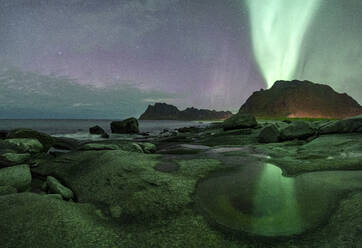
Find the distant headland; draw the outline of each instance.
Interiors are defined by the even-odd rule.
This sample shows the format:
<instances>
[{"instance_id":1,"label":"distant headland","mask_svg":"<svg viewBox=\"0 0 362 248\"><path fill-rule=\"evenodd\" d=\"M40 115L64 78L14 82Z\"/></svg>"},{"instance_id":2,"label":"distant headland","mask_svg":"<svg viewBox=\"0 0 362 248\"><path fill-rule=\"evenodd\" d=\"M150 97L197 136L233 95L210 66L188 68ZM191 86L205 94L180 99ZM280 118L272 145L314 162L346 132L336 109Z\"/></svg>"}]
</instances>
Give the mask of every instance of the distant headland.
<instances>
[{"instance_id":1,"label":"distant headland","mask_svg":"<svg viewBox=\"0 0 362 248\"><path fill-rule=\"evenodd\" d=\"M193 121L200 120L198 121L207 120L221 120L226 119L232 116L232 113L229 111L220 111L204 109L198 109L191 107L181 111L175 106L169 104L163 103L156 103L153 105L149 105L145 112L140 116L139 120L176 120L189 121Z\"/></svg>"}]
</instances>

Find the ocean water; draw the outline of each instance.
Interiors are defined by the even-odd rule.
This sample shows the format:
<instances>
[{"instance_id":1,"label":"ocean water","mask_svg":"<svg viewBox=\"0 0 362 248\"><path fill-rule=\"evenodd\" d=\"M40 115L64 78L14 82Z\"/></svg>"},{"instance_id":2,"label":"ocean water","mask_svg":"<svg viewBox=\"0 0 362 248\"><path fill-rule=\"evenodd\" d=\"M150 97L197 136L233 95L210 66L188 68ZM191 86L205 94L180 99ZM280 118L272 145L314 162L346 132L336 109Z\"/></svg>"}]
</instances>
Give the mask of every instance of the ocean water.
<instances>
[{"instance_id":1,"label":"ocean water","mask_svg":"<svg viewBox=\"0 0 362 248\"><path fill-rule=\"evenodd\" d=\"M16 119L0 119L0 130L9 130L19 128L29 128L55 136L74 138L83 140L86 139L99 139L99 136L89 134L89 128L96 125L101 127L114 138L126 137L128 135L111 134L110 125L112 120L93 120L83 119L79 120L71 119L26 119L22 120ZM141 120L139 122L140 132L148 132L152 134L158 134L164 129L169 129L169 130L183 127L198 126L203 126L208 124L208 122L188 121L179 121L155 120L157 121L149 120Z\"/></svg>"}]
</instances>

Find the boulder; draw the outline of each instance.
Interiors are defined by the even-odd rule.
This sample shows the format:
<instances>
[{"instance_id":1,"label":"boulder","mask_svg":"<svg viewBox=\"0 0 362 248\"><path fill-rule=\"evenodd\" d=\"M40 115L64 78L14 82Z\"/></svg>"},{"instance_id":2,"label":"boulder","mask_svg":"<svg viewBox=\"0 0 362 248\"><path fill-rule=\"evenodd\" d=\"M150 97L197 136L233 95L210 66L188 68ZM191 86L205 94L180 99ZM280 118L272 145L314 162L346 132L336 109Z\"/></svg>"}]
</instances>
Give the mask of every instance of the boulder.
<instances>
[{"instance_id":1,"label":"boulder","mask_svg":"<svg viewBox=\"0 0 362 248\"><path fill-rule=\"evenodd\" d=\"M67 200L75 198L74 197L73 191L68 188L64 186L55 178L51 176L49 176L48 175L46 183L47 182L48 189L51 193L58 194L62 195L63 198Z\"/></svg>"},{"instance_id":2,"label":"boulder","mask_svg":"<svg viewBox=\"0 0 362 248\"><path fill-rule=\"evenodd\" d=\"M97 125L89 128L89 133L91 134L104 135L102 134L106 133L104 129Z\"/></svg>"},{"instance_id":3,"label":"boulder","mask_svg":"<svg viewBox=\"0 0 362 248\"><path fill-rule=\"evenodd\" d=\"M257 122L254 116L249 114L243 114L239 113L235 115L234 115L223 122L223 126L224 130L229 130L245 128L253 128L257 126Z\"/></svg>"},{"instance_id":4,"label":"boulder","mask_svg":"<svg viewBox=\"0 0 362 248\"><path fill-rule=\"evenodd\" d=\"M19 165L0 169L0 186L11 186L15 188L19 191L23 191L27 190L30 186L32 178L29 165Z\"/></svg>"},{"instance_id":5,"label":"boulder","mask_svg":"<svg viewBox=\"0 0 362 248\"><path fill-rule=\"evenodd\" d=\"M43 151L47 152L53 145L55 141L54 140L50 135L43 133L30 129L15 129L10 131L7 137L11 139L14 138L18 139L19 138L24 138L37 139L43 146Z\"/></svg>"},{"instance_id":6,"label":"boulder","mask_svg":"<svg viewBox=\"0 0 362 248\"><path fill-rule=\"evenodd\" d=\"M308 122L302 121L293 121L291 124L281 130L281 139L284 140L302 139L306 139L311 136L312 136L316 133L315 131Z\"/></svg>"},{"instance_id":7,"label":"boulder","mask_svg":"<svg viewBox=\"0 0 362 248\"><path fill-rule=\"evenodd\" d=\"M258 136L258 141L261 143L274 143L279 141L280 133L279 129L273 124L272 124L264 127L260 132Z\"/></svg>"},{"instance_id":8,"label":"boulder","mask_svg":"<svg viewBox=\"0 0 362 248\"><path fill-rule=\"evenodd\" d=\"M23 138L18 138L14 139L7 139L2 142L4 144L3 145L7 146L12 149L14 149L18 152L23 153L39 153L43 151L44 151L44 147L37 139Z\"/></svg>"},{"instance_id":9,"label":"boulder","mask_svg":"<svg viewBox=\"0 0 362 248\"><path fill-rule=\"evenodd\" d=\"M344 133L362 132L362 115L360 115L354 117L328 123L320 128L319 131L320 134Z\"/></svg>"},{"instance_id":10,"label":"boulder","mask_svg":"<svg viewBox=\"0 0 362 248\"><path fill-rule=\"evenodd\" d=\"M139 126L138 122L136 118L129 118L122 121L115 121L111 122L111 129L112 133L139 133Z\"/></svg>"}]
</instances>

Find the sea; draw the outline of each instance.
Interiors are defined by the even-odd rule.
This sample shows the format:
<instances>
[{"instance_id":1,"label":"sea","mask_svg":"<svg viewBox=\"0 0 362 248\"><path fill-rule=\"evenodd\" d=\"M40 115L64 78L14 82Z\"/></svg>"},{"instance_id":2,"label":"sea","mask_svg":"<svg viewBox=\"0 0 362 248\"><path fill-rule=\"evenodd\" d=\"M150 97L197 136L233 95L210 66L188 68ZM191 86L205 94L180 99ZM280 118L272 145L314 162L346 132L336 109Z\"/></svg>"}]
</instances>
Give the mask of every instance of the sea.
<instances>
[{"instance_id":1,"label":"sea","mask_svg":"<svg viewBox=\"0 0 362 248\"><path fill-rule=\"evenodd\" d=\"M130 135L115 134L111 134L110 126L111 120L80 119L0 119L0 130L9 130L19 128L28 128L52 135L56 137L63 137L72 138L80 140L97 140L101 139L99 135L93 135L89 134L89 128L96 125L102 127L106 132L110 134L110 138L116 139L128 137ZM209 125L211 122L189 121L154 120L140 120L139 123L140 132L147 132L156 135L162 132L164 129L171 130L183 127L198 126L202 126Z\"/></svg>"}]
</instances>

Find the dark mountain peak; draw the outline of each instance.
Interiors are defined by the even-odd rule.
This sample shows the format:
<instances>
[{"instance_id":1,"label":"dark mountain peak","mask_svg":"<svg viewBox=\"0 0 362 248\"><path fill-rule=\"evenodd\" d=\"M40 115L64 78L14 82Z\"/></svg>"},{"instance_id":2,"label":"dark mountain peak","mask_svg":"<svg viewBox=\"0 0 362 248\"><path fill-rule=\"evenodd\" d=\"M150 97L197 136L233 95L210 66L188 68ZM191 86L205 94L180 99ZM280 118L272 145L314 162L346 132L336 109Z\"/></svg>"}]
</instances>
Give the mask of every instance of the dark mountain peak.
<instances>
[{"instance_id":1,"label":"dark mountain peak","mask_svg":"<svg viewBox=\"0 0 362 248\"><path fill-rule=\"evenodd\" d=\"M186 108L185 110L181 111L176 107L172 105L164 103L156 103L153 105L149 105L144 113L140 117L141 120L200 120L216 120L225 119L231 116L233 114L229 111L219 111L203 109L199 109L192 107Z\"/></svg>"},{"instance_id":2,"label":"dark mountain peak","mask_svg":"<svg viewBox=\"0 0 362 248\"><path fill-rule=\"evenodd\" d=\"M253 93L242 106L239 111L240 112L249 113L261 117L304 117L327 118L343 118L352 116L362 114L362 108L354 99L345 93L338 93L331 87L327 85L314 83L309 81L298 81L300 80L286 81L281 80L275 82L273 86L267 90L261 90Z\"/></svg>"}]
</instances>

